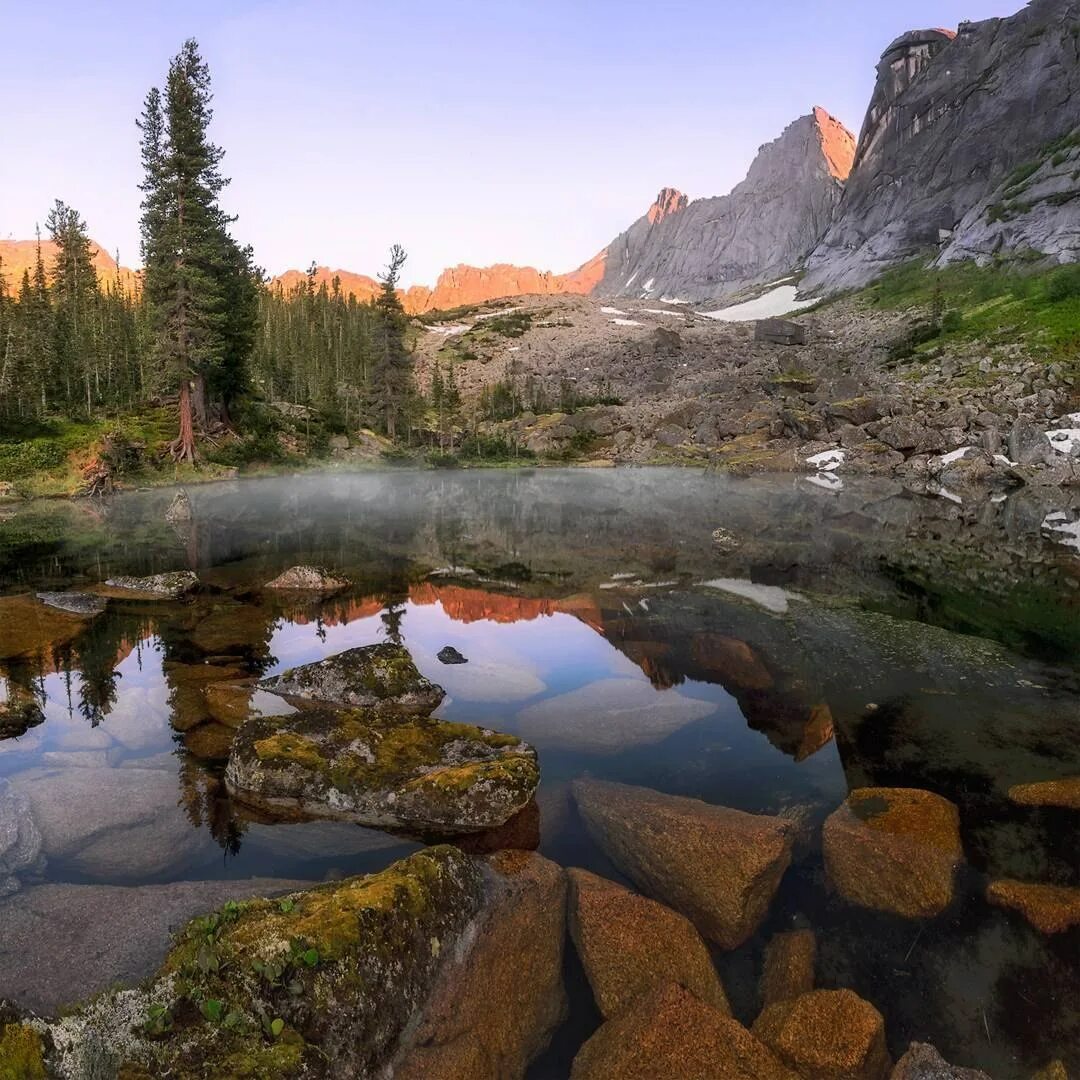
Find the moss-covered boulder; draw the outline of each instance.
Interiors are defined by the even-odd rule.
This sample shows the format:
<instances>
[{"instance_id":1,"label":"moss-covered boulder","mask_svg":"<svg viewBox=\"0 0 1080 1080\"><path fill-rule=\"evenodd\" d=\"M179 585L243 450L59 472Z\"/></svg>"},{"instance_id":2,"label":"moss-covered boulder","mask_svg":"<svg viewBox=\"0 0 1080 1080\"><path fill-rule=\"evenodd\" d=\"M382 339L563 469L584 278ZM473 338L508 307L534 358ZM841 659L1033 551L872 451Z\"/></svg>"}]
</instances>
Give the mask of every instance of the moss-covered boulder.
<instances>
[{"instance_id":1,"label":"moss-covered boulder","mask_svg":"<svg viewBox=\"0 0 1080 1080\"><path fill-rule=\"evenodd\" d=\"M476 832L500 826L530 803L540 778L535 750L515 737L472 726L422 718L408 719L364 709L342 711L315 709L280 718L258 717L247 721L236 734L225 778L231 794L267 812L348 820L368 826L394 828L431 838Z\"/></svg>"},{"instance_id":2,"label":"moss-covered boulder","mask_svg":"<svg viewBox=\"0 0 1080 1080\"><path fill-rule=\"evenodd\" d=\"M297 667L263 680L259 685L278 694L343 706L391 709L401 714L428 715L440 704L445 694L443 690L420 674L407 650L401 646L386 643L352 649L310 664Z\"/></svg>"},{"instance_id":3,"label":"moss-covered boulder","mask_svg":"<svg viewBox=\"0 0 1080 1080\"><path fill-rule=\"evenodd\" d=\"M610 1019L639 996L656 987L673 981L725 1015L732 1013L706 945L690 921L664 905L634 893L618 884L579 868L568 871L571 884L569 928L601 1015Z\"/></svg>"},{"instance_id":4,"label":"moss-covered boulder","mask_svg":"<svg viewBox=\"0 0 1080 1080\"><path fill-rule=\"evenodd\" d=\"M350 587L351 581L342 574L324 567L300 565L288 569L265 585L266 589L283 591L321 593L327 594L339 592Z\"/></svg>"},{"instance_id":5,"label":"moss-covered boulder","mask_svg":"<svg viewBox=\"0 0 1080 1080\"><path fill-rule=\"evenodd\" d=\"M122 576L109 579L97 591L101 594L125 599L162 600L178 599L198 587L200 581L193 571L177 571L142 577Z\"/></svg>"},{"instance_id":6,"label":"moss-covered boulder","mask_svg":"<svg viewBox=\"0 0 1080 1080\"><path fill-rule=\"evenodd\" d=\"M411 1025L393 1064L394 1080L474 1080L481 1077L522 1078L530 1061L543 1051L565 1016L567 1004L563 981L563 957L566 932L566 875L560 867L536 854L505 850L486 860L487 895L473 946L464 957L450 956L417 1024Z\"/></svg>"},{"instance_id":7,"label":"moss-covered boulder","mask_svg":"<svg viewBox=\"0 0 1080 1080\"><path fill-rule=\"evenodd\" d=\"M853 992L846 990L819 990L768 1006L753 1024L752 1033L768 1046L789 1067L806 1080L886 1080L891 1064L886 1045L884 1019L875 1007Z\"/></svg>"},{"instance_id":8,"label":"moss-covered boulder","mask_svg":"<svg viewBox=\"0 0 1080 1080\"><path fill-rule=\"evenodd\" d=\"M647 789L609 782L578 780L571 787L589 833L621 872L643 891L688 917L707 938L730 950L744 943L762 922L792 856L791 822L779 818L752 814Z\"/></svg>"},{"instance_id":9,"label":"moss-covered boulder","mask_svg":"<svg viewBox=\"0 0 1080 1080\"><path fill-rule=\"evenodd\" d=\"M578 1053L573 1062L570 1080L655 1080L677 1077L681 1080L799 1080L796 1074L788 1068L764 1045L736 1021L672 982L647 992L599 1028Z\"/></svg>"},{"instance_id":10,"label":"moss-covered boulder","mask_svg":"<svg viewBox=\"0 0 1080 1080\"><path fill-rule=\"evenodd\" d=\"M953 901L955 870L963 860L957 806L930 791L902 788L863 788L852 791L844 803L827 819L823 828L823 851L830 881L845 899L864 907L912 918L931 917L941 913Z\"/></svg>"}]
</instances>

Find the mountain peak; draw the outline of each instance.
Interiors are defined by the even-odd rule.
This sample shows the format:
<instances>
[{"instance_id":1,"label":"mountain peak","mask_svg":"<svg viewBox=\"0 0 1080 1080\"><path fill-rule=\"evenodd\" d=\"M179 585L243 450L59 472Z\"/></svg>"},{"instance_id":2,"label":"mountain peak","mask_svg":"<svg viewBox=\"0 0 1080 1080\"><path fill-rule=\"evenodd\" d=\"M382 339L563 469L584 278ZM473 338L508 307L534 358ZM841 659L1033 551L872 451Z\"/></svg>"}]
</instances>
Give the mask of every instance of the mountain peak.
<instances>
[{"instance_id":1,"label":"mountain peak","mask_svg":"<svg viewBox=\"0 0 1080 1080\"><path fill-rule=\"evenodd\" d=\"M647 212L647 219L650 224L655 224L667 217L685 209L688 204L688 197L676 189L669 187L663 187L659 193L656 199Z\"/></svg>"},{"instance_id":2,"label":"mountain peak","mask_svg":"<svg viewBox=\"0 0 1080 1080\"><path fill-rule=\"evenodd\" d=\"M841 181L846 181L853 166L856 149L856 138L843 123L818 105L813 110L813 117L821 138L822 150L832 176Z\"/></svg>"}]
</instances>

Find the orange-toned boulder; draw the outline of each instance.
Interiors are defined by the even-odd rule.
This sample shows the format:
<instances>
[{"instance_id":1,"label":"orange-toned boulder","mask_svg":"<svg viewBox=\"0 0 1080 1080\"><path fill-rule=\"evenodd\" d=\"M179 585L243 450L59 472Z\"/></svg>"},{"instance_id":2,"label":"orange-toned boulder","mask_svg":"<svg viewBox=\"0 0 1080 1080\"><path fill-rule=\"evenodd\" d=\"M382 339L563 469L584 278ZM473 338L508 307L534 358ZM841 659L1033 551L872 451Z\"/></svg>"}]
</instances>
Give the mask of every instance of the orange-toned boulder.
<instances>
[{"instance_id":1,"label":"orange-toned boulder","mask_svg":"<svg viewBox=\"0 0 1080 1080\"><path fill-rule=\"evenodd\" d=\"M1013 786L1008 793L1011 800L1022 805L1059 807L1069 809L1080 810L1080 776Z\"/></svg>"},{"instance_id":2,"label":"orange-toned boulder","mask_svg":"<svg viewBox=\"0 0 1080 1080\"><path fill-rule=\"evenodd\" d=\"M883 1080L888 1075L891 1065L886 1045L884 1019L876 1008L853 992L845 990L819 990L768 1006L753 1024L752 1033L764 1043L788 1066L807 1080Z\"/></svg>"},{"instance_id":3,"label":"orange-toned boulder","mask_svg":"<svg viewBox=\"0 0 1080 1080\"><path fill-rule=\"evenodd\" d=\"M742 1025L671 982L638 998L631 1006L603 1024L579 1051L572 1065L571 1080L798 1080L796 1075Z\"/></svg>"},{"instance_id":4,"label":"orange-toned boulder","mask_svg":"<svg viewBox=\"0 0 1080 1080\"><path fill-rule=\"evenodd\" d=\"M591 836L620 870L644 892L687 916L707 938L730 950L744 943L762 922L792 856L792 825L782 818L757 815L638 787L592 780L577 780L572 787L579 810Z\"/></svg>"},{"instance_id":5,"label":"orange-toned boulder","mask_svg":"<svg viewBox=\"0 0 1080 1080\"><path fill-rule=\"evenodd\" d=\"M1035 928L1046 934L1060 933L1080 924L1080 888L1023 882L1005 879L992 882L987 889L987 898L993 904L1019 911Z\"/></svg>"},{"instance_id":6,"label":"orange-toned boulder","mask_svg":"<svg viewBox=\"0 0 1080 1080\"><path fill-rule=\"evenodd\" d=\"M804 929L779 933L772 938L765 950L764 967L761 982L761 995L763 1007L799 996L814 989L815 981L816 937L812 930Z\"/></svg>"},{"instance_id":7,"label":"orange-toned boulder","mask_svg":"<svg viewBox=\"0 0 1080 1080\"><path fill-rule=\"evenodd\" d=\"M953 901L955 869L963 860L957 807L947 800L929 791L901 788L865 788L852 791L846 800L826 821L823 830L823 850L830 882L845 899L871 909L895 913L910 918L930 917L940 913Z\"/></svg>"},{"instance_id":8,"label":"orange-toned boulder","mask_svg":"<svg viewBox=\"0 0 1080 1080\"><path fill-rule=\"evenodd\" d=\"M618 884L581 869L570 869L569 929L602 1016L609 1019L643 994L666 983L676 982L725 1015L730 1015L729 1004L704 941L686 918L657 902L634 893Z\"/></svg>"}]
</instances>

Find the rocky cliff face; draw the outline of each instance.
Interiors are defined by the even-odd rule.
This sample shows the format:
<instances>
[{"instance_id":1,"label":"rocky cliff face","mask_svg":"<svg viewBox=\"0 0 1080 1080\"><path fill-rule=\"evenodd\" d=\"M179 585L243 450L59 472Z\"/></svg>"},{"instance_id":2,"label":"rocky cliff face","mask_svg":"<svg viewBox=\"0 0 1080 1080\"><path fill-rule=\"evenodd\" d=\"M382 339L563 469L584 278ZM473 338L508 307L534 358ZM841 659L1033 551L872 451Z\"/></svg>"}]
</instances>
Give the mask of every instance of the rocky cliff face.
<instances>
[{"instance_id":1,"label":"rocky cliff face","mask_svg":"<svg viewBox=\"0 0 1080 1080\"><path fill-rule=\"evenodd\" d=\"M1080 0L1035 0L1011 18L962 24L956 34L940 30L913 31L895 40L883 54L873 97L861 132L856 159L837 217L810 258L805 288L832 289L863 285L887 266L941 244L943 261L1033 249L1065 262L1080 257L1080 136Z\"/></svg>"},{"instance_id":2,"label":"rocky cliff face","mask_svg":"<svg viewBox=\"0 0 1080 1080\"><path fill-rule=\"evenodd\" d=\"M24 271L33 274L36 256L36 240L0 240L0 276L9 295L18 295ZM102 288L114 288L118 277L123 291L134 291L137 287L137 273L126 267L118 267L116 261L98 244L92 241L91 245L93 262ZM51 276L51 269L56 257L56 245L45 239L40 244L47 273Z\"/></svg>"},{"instance_id":3,"label":"rocky cliff face","mask_svg":"<svg viewBox=\"0 0 1080 1080\"><path fill-rule=\"evenodd\" d=\"M839 201L855 150L853 135L821 108L791 124L777 140L761 148L745 180L726 196L690 201L674 189L664 188L648 212L610 245L596 293L603 296L666 297L692 301L716 299L794 271L824 232Z\"/></svg>"}]
</instances>

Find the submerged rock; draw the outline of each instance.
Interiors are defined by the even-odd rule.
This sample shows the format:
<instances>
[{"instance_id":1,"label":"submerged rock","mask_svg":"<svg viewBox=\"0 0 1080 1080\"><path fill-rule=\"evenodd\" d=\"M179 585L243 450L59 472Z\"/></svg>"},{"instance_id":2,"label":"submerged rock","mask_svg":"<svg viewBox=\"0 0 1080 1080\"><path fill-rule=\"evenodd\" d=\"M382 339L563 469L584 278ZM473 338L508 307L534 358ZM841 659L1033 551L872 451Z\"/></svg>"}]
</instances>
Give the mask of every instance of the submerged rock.
<instances>
[{"instance_id":1,"label":"submerged rock","mask_svg":"<svg viewBox=\"0 0 1080 1080\"><path fill-rule=\"evenodd\" d=\"M644 891L688 917L706 937L729 949L738 947L752 935L765 915L792 856L791 823L779 818L757 815L638 787L600 781L577 780L571 788L590 834L619 870Z\"/></svg>"},{"instance_id":2,"label":"submerged rock","mask_svg":"<svg viewBox=\"0 0 1080 1080\"><path fill-rule=\"evenodd\" d=\"M193 571L178 571L142 577L122 576L105 581L105 588L129 599L178 599L198 587L200 581Z\"/></svg>"},{"instance_id":3,"label":"submerged rock","mask_svg":"<svg viewBox=\"0 0 1080 1080\"><path fill-rule=\"evenodd\" d=\"M41 705L32 694L9 688L7 699L0 701L0 740L15 738L24 735L30 728L43 724L45 717Z\"/></svg>"},{"instance_id":4,"label":"submerged rock","mask_svg":"<svg viewBox=\"0 0 1080 1080\"><path fill-rule=\"evenodd\" d=\"M75 592L38 592L37 599L47 606L68 613L86 617L92 617L100 614L105 611L107 605L105 599L94 594Z\"/></svg>"},{"instance_id":5,"label":"submerged rock","mask_svg":"<svg viewBox=\"0 0 1080 1080\"><path fill-rule=\"evenodd\" d=\"M431 837L480 831L500 826L530 802L540 778L535 750L515 737L481 728L426 719L405 720L370 710L313 710L282 718L254 718L245 723L237 734L226 773L227 786L232 794L265 810L349 820L366 825L395 828Z\"/></svg>"},{"instance_id":6,"label":"submerged rock","mask_svg":"<svg viewBox=\"0 0 1080 1080\"><path fill-rule=\"evenodd\" d=\"M912 1043L905 1054L897 1063L890 1076L890 1080L992 1080L987 1074L979 1070L954 1066L945 1061L935 1047L924 1043Z\"/></svg>"},{"instance_id":7,"label":"submerged rock","mask_svg":"<svg viewBox=\"0 0 1080 1080\"><path fill-rule=\"evenodd\" d=\"M572 1065L571 1080L659 1080L665 1078L684 1080L797 1080L797 1075L785 1066L772 1052L740 1024L676 984L670 982L637 998L632 1005L604 1023L579 1051Z\"/></svg>"},{"instance_id":8,"label":"submerged rock","mask_svg":"<svg viewBox=\"0 0 1080 1080\"><path fill-rule=\"evenodd\" d=\"M446 665L459 665L469 663L468 659L461 654L454 646L447 645L437 653L437 659L442 663Z\"/></svg>"},{"instance_id":9,"label":"submerged rock","mask_svg":"<svg viewBox=\"0 0 1080 1080\"><path fill-rule=\"evenodd\" d=\"M992 882L987 889L987 898L993 904L1019 911L1035 928L1045 934L1060 933L1080 924L1080 888L1024 882L1006 879Z\"/></svg>"},{"instance_id":10,"label":"submerged rock","mask_svg":"<svg viewBox=\"0 0 1080 1080\"><path fill-rule=\"evenodd\" d=\"M351 586L351 581L343 575L327 568L304 565L298 565L290 568L268 583L263 588L275 590L327 593L343 591Z\"/></svg>"},{"instance_id":11,"label":"submerged rock","mask_svg":"<svg viewBox=\"0 0 1080 1080\"><path fill-rule=\"evenodd\" d=\"M439 705L445 695L443 690L420 674L407 650L401 646L386 643L355 648L307 665L300 666L263 680L259 685L278 694L352 707L379 707L415 715L428 715Z\"/></svg>"},{"instance_id":12,"label":"submerged rock","mask_svg":"<svg viewBox=\"0 0 1080 1080\"><path fill-rule=\"evenodd\" d=\"M571 885L570 932L602 1016L611 1018L645 992L674 981L728 1017L732 1013L707 947L690 921L661 904L634 893L620 885L581 869L568 870Z\"/></svg>"},{"instance_id":13,"label":"submerged rock","mask_svg":"<svg viewBox=\"0 0 1080 1080\"><path fill-rule=\"evenodd\" d=\"M184 734L184 746L192 754L201 759L211 761L225 761L229 758L234 737L236 733L233 728L212 721L195 726Z\"/></svg>"},{"instance_id":14,"label":"submerged rock","mask_svg":"<svg viewBox=\"0 0 1080 1080\"><path fill-rule=\"evenodd\" d=\"M482 1077L524 1077L527 1064L543 1051L565 1016L567 1004L563 981L563 954L566 926L566 875L560 867L536 854L507 850L488 859L486 903L477 924L475 943L465 957L448 959L416 1025L411 1025L392 1069L395 1080L471 1080Z\"/></svg>"},{"instance_id":15,"label":"submerged rock","mask_svg":"<svg viewBox=\"0 0 1080 1080\"><path fill-rule=\"evenodd\" d=\"M0 995L40 1014L51 1015L63 1006L90 998L113 986L134 984L154 974L167 954L173 934L190 919L227 902L257 896L272 896L306 887L306 882L266 878L190 882L131 886L54 883L30 886L0 903Z\"/></svg>"},{"instance_id":16,"label":"submerged rock","mask_svg":"<svg viewBox=\"0 0 1080 1080\"><path fill-rule=\"evenodd\" d=\"M186 490L180 489L176 493L165 513L165 521L172 525L185 524L191 521L193 517L191 502Z\"/></svg>"},{"instance_id":17,"label":"submerged rock","mask_svg":"<svg viewBox=\"0 0 1080 1080\"><path fill-rule=\"evenodd\" d=\"M823 845L826 868L831 881L843 898L867 908L894 913L909 918L931 917L941 913L953 901L955 870L963 860L957 808L953 803L929 791L903 788L865 788L853 790L843 804L826 820L823 830Z\"/></svg>"},{"instance_id":18,"label":"submerged rock","mask_svg":"<svg viewBox=\"0 0 1080 1080\"><path fill-rule=\"evenodd\" d=\"M1009 789L1009 798L1014 802L1022 805L1059 807L1069 809L1080 810L1080 776L1040 782L1016 785Z\"/></svg>"},{"instance_id":19,"label":"submerged rock","mask_svg":"<svg viewBox=\"0 0 1080 1080\"><path fill-rule=\"evenodd\" d=\"M29 803L24 794L13 788L9 780L0 777L0 898L18 890L20 886L19 875L39 870L43 863L41 852L42 843L40 833L33 819Z\"/></svg>"},{"instance_id":20,"label":"submerged rock","mask_svg":"<svg viewBox=\"0 0 1080 1080\"><path fill-rule=\"evenodd\" d=\"M851 991L845 990L819 990L773 1004L765 1008L752 1027L753 1034L768 1046L788 1066L806 1080L885 1080L891 1065L886 1045L884 1019L872 1005Z\"/></svg>"},{"instance_id":21,"label":"submerged rock","mask_svg":"<svg viewBox=\"0 0 1080 1080\"><path fill-rule=\"evenodd\" d=\"M763 1008L811 992L815 985L816 938L813 930L803 929L778 933L770 941L765 951L764 966L761 982L761 993Z\"/></svg>"},{"instance_id":22,"label":"submerged rock","mask_svg":"<svg viewBox=\"0 0 1080 1080\"><path fill-rule=\"evenodd\" d=\"M238 729L248 718L260 716L279 716L293 714L297 709L276 694L260 689L251 682L241 683L222 682L206 686L202 695L206 712L215 722Z\"/></svg>"},{"instance_id":23,"label":"submerged rock","mask_svg":"<svg viewBox=\"0 0 1080 1080\"><path fill-rule=\"evenodd\" d=\"M29 595L0 597L0 660L16 657L36 657L40 654L47 657L83 633L87 625L85 618L47 607Z\"/></svg>"}]
</instances>

